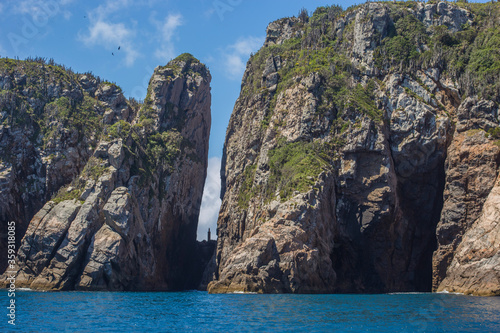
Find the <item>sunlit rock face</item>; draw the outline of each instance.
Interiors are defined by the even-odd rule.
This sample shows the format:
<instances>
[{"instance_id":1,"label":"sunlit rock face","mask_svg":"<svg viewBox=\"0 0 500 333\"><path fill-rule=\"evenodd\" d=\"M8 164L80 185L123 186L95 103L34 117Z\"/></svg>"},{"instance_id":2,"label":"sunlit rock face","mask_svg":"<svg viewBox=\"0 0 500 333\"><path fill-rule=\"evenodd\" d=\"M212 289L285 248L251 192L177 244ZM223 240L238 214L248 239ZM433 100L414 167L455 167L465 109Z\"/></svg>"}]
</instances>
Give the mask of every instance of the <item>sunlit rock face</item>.
<instances>
[{"instance_id":1,"label":"sunlit rock face","mask_svg":"<svg viewBox=\"0 0 500 333\"><path fill-rule=\"evenodd\" d=\"M377 292L450 290L476 294L498 294L500 289L498 222L500 218L495 205L499 155L498 72L481 60L481 54L491 54L491 63L500 64L495 46L489 40L499 35L483 16L488 7L493 20L499 20L499 4L470 6L468 10L449 3L430 4L420 3L398 4L385 2L364 4L344 11L336 6L318 8L311 17L287 18L269 24L265 45L248 62L242 82L242 89L229 123L224 150L222 176L222 205L218 222L218 240L214 281L207 287L211 293L240 292L284 293Z\"/></svg>"}]
</instances>

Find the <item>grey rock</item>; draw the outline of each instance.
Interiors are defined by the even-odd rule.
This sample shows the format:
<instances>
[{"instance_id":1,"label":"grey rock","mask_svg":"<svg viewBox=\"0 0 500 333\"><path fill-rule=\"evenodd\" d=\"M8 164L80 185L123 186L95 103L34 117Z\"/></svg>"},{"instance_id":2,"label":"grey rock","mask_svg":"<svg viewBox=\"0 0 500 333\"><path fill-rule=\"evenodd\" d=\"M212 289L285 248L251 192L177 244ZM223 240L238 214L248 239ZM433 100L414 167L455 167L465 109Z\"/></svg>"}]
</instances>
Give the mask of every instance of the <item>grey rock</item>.
<instances>
[{"instance_id":1,"label":"grey rock","mask_svg":"<svg viewBox=\"0 0 500 333\"><path fill-rule=\"evenodd\" d=\"M475 129L482 129L486 131L490 129L498 127L499 123L498 120L498 108L493 101L483 100L479 100L476 98L468 97L460 106L457 113L458 117L458 121L457 128L458 132L462 132Z\"/></svg>"},{"instance_id":2,"label":"grey rock","mask_svg":"<svg viewBox=\"0 0 500 333\"><path fill-rule=\"evenodd\" d=\"M466 9L458 8L447 2L440 2L437 4L418 4L418 11L419 19L427 26L439 26L444 25L454 32L462 30L462 26L467 23L472 24L473 17Z\"/></svg>"},{"instance_id":3,"label":"grey rock","mask_svg":"<svg viewBox=\"0 0 500 333\"><path fill-rule=\"evenodd\" d=\"M286 18L270 23L267 28L266 35L265 46L274 45L281 45L285 41L291 38L299 37L301 34L301 32L294 29L294 28L300 20L296 18Z\"/></svg>"},{"instance_id":4,"label":"grey rock","mask_svg":"<svg viewBox=\"0 0 500 333\"><path fill-rule=\"evenodd\" d=\"M383 3L368 3L367 5L360 8L356 13L354 32L354 38L352 52L354 60L359 60L359 65L371 68L373 65L373 52L383 38L387 35L387 31L390 21L388 9ZM379 41L372 37L375 35L380 36Z\"/></svg>"},{"instance_id":5,"label":"grey rock","mask_svg":"<svg viewBox=\"0 0 500 333\"><path fill-rule=\"evenodd\" d=\"M148 115L150 122L143 122L144 117L128 103L117 86L106 83L98 85L95 79L87 75L78 77L85 92L90 95L95 89L95 104L106 128L99 141L94 139L93 151L82 150L78 143L78 135L62 127L68 137L54 145L55 156L46 157L46 163L57 172L66 173L62 167L69 166L74 173L68 178L73 181L55 197L70 196L77 198L56 204L51 200L32 218L17 257L19 287L27 287L37 290L172 290L197 288L208 260L198 260L196 237L196 231L208 160L208 139L210 131L210 74L204 65L194 60L190 62L175 60L164 67L158 67L152 77L149 89L153 112ZM9 187L12 170L9 166L2 164L0 183ZM107 131L111 125L120 120L119 138L113 138ZM131 129L129 133L123 124L128 122ZM152 149L164 149L154 155Z\"/></svg>"}]
</instances>

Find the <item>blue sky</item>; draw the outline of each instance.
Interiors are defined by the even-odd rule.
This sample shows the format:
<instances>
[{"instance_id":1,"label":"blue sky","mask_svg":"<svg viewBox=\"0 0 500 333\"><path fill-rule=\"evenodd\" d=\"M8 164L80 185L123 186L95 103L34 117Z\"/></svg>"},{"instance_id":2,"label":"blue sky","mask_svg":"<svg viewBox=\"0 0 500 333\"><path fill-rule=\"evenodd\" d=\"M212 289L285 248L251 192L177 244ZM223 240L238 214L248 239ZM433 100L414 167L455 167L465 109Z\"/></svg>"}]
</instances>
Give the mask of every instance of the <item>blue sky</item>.
<instances>
[{"instance_id":1,"label":"blue sky","mask_svg":"<svg viewBox=\"0 0 500 333\"><path fill-rule=\"evenodd\" d=\"M312 12L317 6L339 4L345 8L354 5L355 1L291 0L113 0L97 1L56 0L0 0L0 55L13 58L40 57L51 58L77 72L92 72L103 79L115 82L122 87L126 97L144 98L149 80L155 67L166 63L181 53L190 52L208 66L212 75L212 124L209 155L210 159L209 171L200 219L199 240L205 237L209 226L214 234L220 201L219 197L220 185L219 175L220 161L226 129L234 104L239 94L242 75L250 53L257 51L263 44L267 25L271 22L282 17L296 16L302 7Z\"/></svg>"}]
</instances>

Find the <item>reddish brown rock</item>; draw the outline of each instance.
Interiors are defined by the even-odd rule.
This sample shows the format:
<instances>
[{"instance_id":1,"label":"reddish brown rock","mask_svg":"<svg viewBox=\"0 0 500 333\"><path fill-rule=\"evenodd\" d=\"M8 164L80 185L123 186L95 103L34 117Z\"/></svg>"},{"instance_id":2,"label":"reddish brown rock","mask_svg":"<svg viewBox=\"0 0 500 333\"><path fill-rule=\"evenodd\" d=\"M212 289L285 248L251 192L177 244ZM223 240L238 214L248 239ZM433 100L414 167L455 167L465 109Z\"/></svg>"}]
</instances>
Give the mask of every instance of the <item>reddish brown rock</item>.
<instances>
[{"instance_id":1,"label":"reddish brown rock","mask_svg":"<svg viewBox=\"0 0 500 333\"><path fill-rule=\"evenodd\" d=\"M433 288L436 290L446 276L448 268L460 243L464 234L480 216L483 211L483 205L495 183L498 172L499 147L495 145L486 137L486 133L481 130L473 130L456 134L448 150L448 155L446 165L446 185L444 193L444 203L440 221L437 227L438 248L433 257Z\"/></svg>"},{"instance_id":2,"label":"reddish brown rock","mask_svg":"<svg viewBox=\"0 0 500 333\"><path fill-rule=\"evenodd\" d=\"M457 292L483 296L500 296L500 178L496 178L492 189L482 207L482 211L479 217L465 232L461 238L462 240L456 250L453 259L448 267L446 276L437 287L437 291Z\"/></svg>"}]
</instances>

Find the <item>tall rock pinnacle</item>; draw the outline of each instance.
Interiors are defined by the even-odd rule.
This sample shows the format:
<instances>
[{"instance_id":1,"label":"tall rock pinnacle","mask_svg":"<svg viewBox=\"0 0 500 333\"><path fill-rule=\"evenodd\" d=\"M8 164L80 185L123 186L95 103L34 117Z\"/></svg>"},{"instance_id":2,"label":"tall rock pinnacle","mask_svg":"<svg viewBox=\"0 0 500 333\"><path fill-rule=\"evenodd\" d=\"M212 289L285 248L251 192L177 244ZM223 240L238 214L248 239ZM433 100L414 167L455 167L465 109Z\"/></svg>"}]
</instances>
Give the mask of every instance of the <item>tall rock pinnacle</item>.
<instances>
[{"instance_id":1,"label":"tall rock pinnacle","mask_svg":"<svg viewBox=\"0 0 500 333\"><path fill-rule=\"evenodd\" d=\"M460 4L408 2L404 4L381 2L364 4L344 10L337 6L320 7L309 17L281 19L268 25L266 43L248 62L243 78L241 93L231 117L225 141L222 176L222 205L219 217L215 280L207 287L211 293L240 292L280 293L381 292L445 290L484 295L500 295L500 257L498 198L497 188L500 156L498 106L500 102L499 78L498 31L490 22L499 22L499 4L488 4L490 17L485 18L479 5L461 9Z\"/></svg>"},{"instance_id":2,"label":"tall rock pinnacle","mask_svg":"<svg viewBox=\"0 0 500 333\"><path fill-rule=\"evenodd\" d=\"M211 77L206 67L189 54L183 54L165 66L156 68L151 79L146 99L141 106L126 100L114 84L91 84L88 76L80 77L74 88L90 102L89 107L102 108L99 136L95 146L85 151L90 153L71 182L65 186L34 215L21 242L17 260L19 266L16 286L47 290L176 290L197 287L200 278L193 275L196 250L196 231L207 167L208 143L211 122L210 107L211 102L210 85ZM45 113L51 110L47 106L39 112Z\"/></svg>"}]
</instances>

